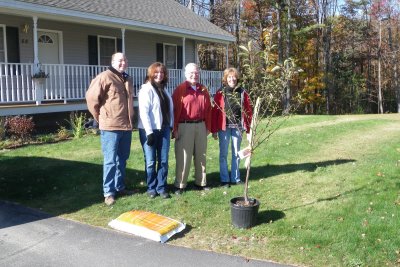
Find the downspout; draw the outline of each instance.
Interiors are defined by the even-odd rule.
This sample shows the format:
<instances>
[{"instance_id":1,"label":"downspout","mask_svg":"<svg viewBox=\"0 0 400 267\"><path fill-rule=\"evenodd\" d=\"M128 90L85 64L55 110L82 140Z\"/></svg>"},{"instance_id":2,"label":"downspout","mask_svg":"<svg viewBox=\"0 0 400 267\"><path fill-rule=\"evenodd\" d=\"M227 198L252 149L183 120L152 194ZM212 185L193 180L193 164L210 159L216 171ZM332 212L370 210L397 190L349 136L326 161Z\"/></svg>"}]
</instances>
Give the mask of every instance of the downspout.
<instances>
[{"instance_id":1,"label":"downspout","mask_svg":"<svg viewBox=\"0 0 400 267\"><path fill-rule=\"evenodd\" d=\"M230 67L229 66L229 44L226 44L226 68Z\"/></svg>"},{"instance_id":2,"label":"downspout","mask_svg":"<svg viewBox=\"0 0 400 267\"><path fill-rule=\"evenodd\" d=\"M196 40L195 43L195 62L198 66L199 61L198 52L198 44Z\"/></svg>"},{"instance_id":3,"label":"downspout","mask_svg":"<svg viewBox=\"0 0 400 267\"><path fill-rule=\"evenodd\" d=\"M125 28L121 28L122 46L122 52L126 57L125 52Z\"/></svg>"},{"instance_id":4,"label":"downspout","mask_svg":"<svg viewBox=\"0 0 400 267\"><path fill-rule=\"evenodd\" d=\"M186 56L185 58L186 50L186 39L184 36L182 39L182 68L184 68L186 64Z\"/></svg>"}]
</instances>

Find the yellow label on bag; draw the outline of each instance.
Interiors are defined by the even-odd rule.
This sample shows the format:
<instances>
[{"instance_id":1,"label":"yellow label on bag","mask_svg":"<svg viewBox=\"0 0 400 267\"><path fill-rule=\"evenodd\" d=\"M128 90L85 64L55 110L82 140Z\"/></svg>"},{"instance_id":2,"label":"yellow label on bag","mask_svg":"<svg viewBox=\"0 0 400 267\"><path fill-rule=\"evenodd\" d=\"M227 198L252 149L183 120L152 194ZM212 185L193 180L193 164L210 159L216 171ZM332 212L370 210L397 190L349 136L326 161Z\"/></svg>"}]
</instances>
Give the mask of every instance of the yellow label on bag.
<instances>
[{"instance_id":1,"label":"yellow label on bag","mask_svg":"<svg viewBox=\"0 0 400 267\"><path fill-rule=\"evenodd\" d=\"M151 212L136 210L132 211L126 212L120 215L116 220L139 226L144 227L153 231L155 231L162 235L163 235L178 227L180 223L170 218L157 214Z\"/></svg>"}]
</instances>

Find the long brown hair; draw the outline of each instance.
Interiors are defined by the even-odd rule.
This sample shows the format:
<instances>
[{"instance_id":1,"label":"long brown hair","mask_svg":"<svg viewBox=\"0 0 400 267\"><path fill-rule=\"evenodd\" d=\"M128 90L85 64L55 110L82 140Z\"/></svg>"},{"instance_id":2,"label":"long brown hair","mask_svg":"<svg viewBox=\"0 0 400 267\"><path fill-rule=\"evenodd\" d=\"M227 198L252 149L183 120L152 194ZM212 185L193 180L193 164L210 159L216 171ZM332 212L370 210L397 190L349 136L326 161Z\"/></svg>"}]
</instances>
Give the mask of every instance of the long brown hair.
<instances>
[{"instance_id":1,"label":"long brown hair","mask_svg":"<svg viewBox=\"0 0 400 267\"><path fill-rule=\"evenodd\" d=\"M162 81L161 82L162 85L166 85L168 81L168 72L166 67L163 63L159 62L155 62L148 67L145 82L151 81L149 82L154 83L154 75L157 71L158 67L164 73L164 77Z\"/></svg>"}]
</instances>

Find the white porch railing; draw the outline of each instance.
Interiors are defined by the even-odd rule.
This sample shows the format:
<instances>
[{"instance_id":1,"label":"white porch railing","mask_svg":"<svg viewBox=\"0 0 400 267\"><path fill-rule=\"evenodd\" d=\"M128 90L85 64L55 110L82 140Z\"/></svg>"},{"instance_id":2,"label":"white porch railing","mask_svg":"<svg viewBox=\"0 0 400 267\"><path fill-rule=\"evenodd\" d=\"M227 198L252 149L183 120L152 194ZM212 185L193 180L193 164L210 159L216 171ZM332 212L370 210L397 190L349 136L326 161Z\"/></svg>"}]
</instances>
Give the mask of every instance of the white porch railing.
<instances>
[{"instance_id":1,"label":"white porch railing","mask_svg":"<svg viewBox=\"0 0 400 267\"><path fill-rule=\"evenodd\" d=\"M34 65L31 63L0 63L0 105L19 104L35 102L39 105L43 102L58 101L66 103L69 101L84 100L86 91L92 79L99 73L107 68L107 66L75 65L67 64L41 64L42 70L49 74L42 87L43 94L37 94L35 84L32 79L32 75L34 71ZM219 71L201 71L200 78L200 82L209 88L211 94L214 94L221 84L223 74ZM133 83L136 96L145 79L147 68L137 67L129 67L127 71L133 79ZM170 93L184 80L184 75L183 70L173 69L168 72L169 78L167 88ZM37 99L39 95L43 99Z\"/></svg>"}]
</instances>

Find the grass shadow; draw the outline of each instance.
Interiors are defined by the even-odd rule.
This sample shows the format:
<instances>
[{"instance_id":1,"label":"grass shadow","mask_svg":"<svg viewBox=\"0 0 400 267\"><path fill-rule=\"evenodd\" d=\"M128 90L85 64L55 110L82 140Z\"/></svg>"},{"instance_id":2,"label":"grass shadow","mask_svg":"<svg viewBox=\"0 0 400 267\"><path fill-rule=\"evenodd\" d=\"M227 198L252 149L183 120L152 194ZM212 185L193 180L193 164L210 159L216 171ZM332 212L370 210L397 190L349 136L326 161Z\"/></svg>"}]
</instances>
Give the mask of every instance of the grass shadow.
<instances>
[{"instance_id":1,"label":"grass shadow","mask_svg":"<svg viewBox=\"0 0 400 267\"><path fill-rule=\"evenodd\" d=\"M257 218L257 224L255 225L259 225L267 223L272 223L279 220L284 218L286 216L284 212L276 210L266 210L258 213Z\"/></svg>"},{"instance_id":2,"label":"grass shadow","mask_svg":"<svg viewBox=\"0 0 400 267\"><path fill-rule=\"evenodd\" d=\"M367 188L366 186L362 186L362 187L357 188L340 193L332 196L328 196L323 198L319 198L314 201L304 204L296 206L290 207L291 208L286 208L285 211L295 209L304 207L308 206L313 205L319 202L324 202L333 201L345 196L356 193L363 190Z\"/></svg>"},{"instance_id":3,"label":"grass shadow","mask_svg":"<svg viewBox=\"0 0 400 267\"><path fill-rule=\"evenodd\" d=\"M352 162L356 161L352 159L337 159L335 160L331 160L314 162L294 164L273 165L267 164L264 166L257 166L251 167L250 174L250 180L256 180L262 178L268 178L273 176L301 171L314 172L318 168L322 168L334 165L346 164ZM218 172L214 172L207 175L209 184L213 186L219 185L220 181L220 177ZM240 168L242 181L244 181L246 169Z\"/></svg>"},{"instance_id":4,"label":"grass shadow","mask_svg":"<svg viewBox=\"0 0 400 267\"><path fill-rule=\"evenodd\" d=\"M4 157L0 159L0 180L2 184L0 188L0 193L1 199L18 203L39 209L42 208L56 216L62 214L71 213L104 201L102 190L102 165L87 162L41 157L24 157ZM137 191L146 192L146 185L140 185L141 178L144 177L144 171L131 169L127 169L125 183L129 189L133 187Z\"/></svg>"},{"instance_id":5,"label":"grass shadow","mask_svg":"<svg viewBox=\"0 0 400 267\"><path fill-rule=\"evenodd\" d=\"M251 180L270 177L282 174L286 174L295 172L300 171L313 172L317 170L317 168L324 168L329 166L345 164L356 161L352 159L335 159L337 160L332 160L313 162L294 164L270 165L251 167L250 174L251 172L250 178Z\"/></svg>"}]
</instances>

